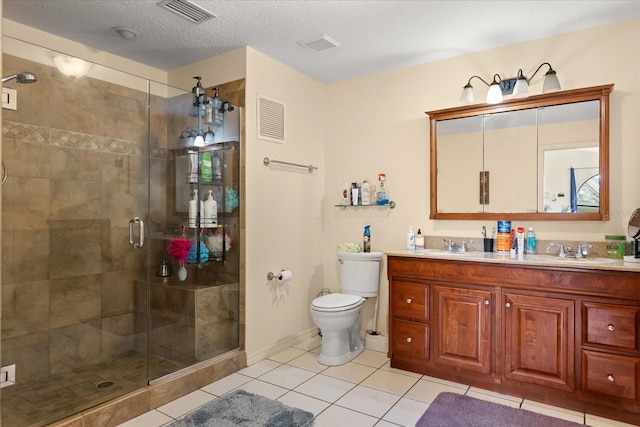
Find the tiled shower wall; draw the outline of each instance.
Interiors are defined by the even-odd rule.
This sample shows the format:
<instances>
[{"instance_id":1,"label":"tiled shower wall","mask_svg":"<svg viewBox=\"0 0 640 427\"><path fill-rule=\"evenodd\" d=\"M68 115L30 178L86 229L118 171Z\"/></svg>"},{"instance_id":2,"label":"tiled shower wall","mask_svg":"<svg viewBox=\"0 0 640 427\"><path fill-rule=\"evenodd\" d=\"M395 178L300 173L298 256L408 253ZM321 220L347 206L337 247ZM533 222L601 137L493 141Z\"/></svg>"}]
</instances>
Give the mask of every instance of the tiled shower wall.
<instances>
[{"instance_id":1,"label":"tiled shower wall","mask_svg":"<svg viewBox=\"0 0 640 427\"><path fill-rule=\"evenodd\" d=\"M3 157L9 176L3 187L2 258L2 365L17 363L18 382L64 372L73 368L95 363L134 349L135 333L145 334L146 320L134 315L134 279L146 279L146 267L141 251L135 252L128 244L128 221L135 216L144 216L147 208L147 96L144 90L134 90L87 77L75 80L64 77L53 68L8 55L3 55L3 75L29 69L37 74L39 82L29 85L8 84L18 90L18 111L3 110ZM164 99L154 99L152 103L152 194L154 206L166 206L166 108ZM165 218L161 214L158 223L147 225L156 229Z\"/></svg>"}]
</instances>

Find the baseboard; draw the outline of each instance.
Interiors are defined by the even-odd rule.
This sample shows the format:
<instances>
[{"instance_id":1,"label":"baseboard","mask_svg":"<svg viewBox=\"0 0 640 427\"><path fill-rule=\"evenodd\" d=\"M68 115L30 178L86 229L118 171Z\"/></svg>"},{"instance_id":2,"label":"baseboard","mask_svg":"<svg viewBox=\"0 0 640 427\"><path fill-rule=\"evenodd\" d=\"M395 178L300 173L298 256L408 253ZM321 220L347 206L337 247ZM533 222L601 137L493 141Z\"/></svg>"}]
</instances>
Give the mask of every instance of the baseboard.
<instances>
[{"instance_id":1,"label":"baseboard","mask_svg":"<svg viewBox=\"0 0 640 427\"><path fill-rule=\"evenodd\" d=\"M285 338L270 346L251 354L247 353L247 366L249 366L287 349L308 339L318 336L318 328L315 326L307 330Z\"/></svg>"}]
</instances>

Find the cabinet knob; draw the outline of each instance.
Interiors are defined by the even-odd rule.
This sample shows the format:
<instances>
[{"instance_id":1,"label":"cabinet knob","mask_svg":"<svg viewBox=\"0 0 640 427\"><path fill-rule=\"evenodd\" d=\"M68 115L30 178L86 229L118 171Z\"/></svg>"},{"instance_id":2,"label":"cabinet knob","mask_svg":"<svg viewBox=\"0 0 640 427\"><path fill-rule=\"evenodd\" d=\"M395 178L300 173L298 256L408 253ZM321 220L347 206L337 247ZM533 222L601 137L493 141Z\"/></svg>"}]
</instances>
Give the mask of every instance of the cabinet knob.
<instances>
[{"instance_id":1,"label":"cabinet knob","mask_svg":"<svg viewBox=\"0 0 640 427\"><path fill-rule=\"evenodd\" d=\"M616 380L615 379L613 375L610 374L607 376L607 380L612 383Z\"/></svg>"},{"instance_id":2,"label":"cabinet knob","mask_svg":"<svg viewBox=\"0 0 640 427\"><path fill-rule=\"evenodd\" d=\"M484 303L485 305L489 305L490 303L490 301L486 299L485 299Z\"/></svg>"},{"instance_id":3,"label":"cabinet knob","mask_svg":"<svg viewBox=\"0 0 640 427\"><path fill-rule=\"evenodd\" d=\"M412 341L412 338L410 337L409 337L405 340L409 343L413 342Z\"/></svg>"},{"instance_id":4,"label":"cabinet knob","mask_svg":"<svg viewBox=\"0 0 640 427\"><path fill-rule=\"evenodd\" d=\"M615 330L615 326L613 324L609 324L607 327L608 330L612 332Z\"/></svg>"},{"instance_id":5,"label":"cabinet knob","mask_svg":"<svg viewBox=\"0 0 640 427\"><path fill-rule=\"evenodd\" d=\"M505 302L505 307L508 308L512 307L511 306L511 303L507 302L506 304Z\"/></svg>"},{"instance_id":6,"label":"cabinet knob","mask_svg":"<svg viewBox=\"0 0 640 427\"><path fill-rule=\"evenodd\" d=\"M407 304L411 304L412 303L412 299L411 298L407 298L406 301Z\"/></svg>"}]
</instances>

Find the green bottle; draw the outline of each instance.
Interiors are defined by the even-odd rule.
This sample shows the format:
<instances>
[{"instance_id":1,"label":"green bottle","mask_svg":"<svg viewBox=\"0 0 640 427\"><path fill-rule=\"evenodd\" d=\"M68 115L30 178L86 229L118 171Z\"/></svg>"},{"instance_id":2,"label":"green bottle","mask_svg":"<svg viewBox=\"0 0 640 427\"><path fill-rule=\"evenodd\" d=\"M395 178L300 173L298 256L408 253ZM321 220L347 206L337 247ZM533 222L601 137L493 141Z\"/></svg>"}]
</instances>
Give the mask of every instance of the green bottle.
<instances>
[{"instance_id":1,"label":"green bottle","mask_svg":"<svg viewBox=\"0 0 640 427\"><path fill-rule=\"evenodd\" d=\"M211 182L213 179L213 172L212 155L209 151L204 151L201 156L201 161L200 176L202 181L207 182Z\"/></svg>"}]
</instances>

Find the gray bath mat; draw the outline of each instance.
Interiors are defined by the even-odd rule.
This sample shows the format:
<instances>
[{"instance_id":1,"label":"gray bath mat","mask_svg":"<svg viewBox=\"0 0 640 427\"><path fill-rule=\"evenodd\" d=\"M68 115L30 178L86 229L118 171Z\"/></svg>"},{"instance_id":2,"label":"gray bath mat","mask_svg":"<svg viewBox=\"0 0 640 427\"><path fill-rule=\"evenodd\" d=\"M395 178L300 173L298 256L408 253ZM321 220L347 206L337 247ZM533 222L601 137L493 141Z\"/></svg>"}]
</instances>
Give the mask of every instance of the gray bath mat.
<instances>
[{"instance_id":1,"label":"gray bath mat","mask_svg":"<svg viewBox=\"0 0 640 427\"><path fill-rule=\"evenodd\" d=\"M220 397L213 401L188 414L183 418L170 423L167 427L284 427L311 427L314 422L313 414L297 408L293 408L268 398L241 390L238 390L227 395Z\"/></svg>"},{"instance_id":2,"label":"gray bath mat","mask_svg":"<svg viewBox=\"0 0 640 427\"><path fill-rule=\"evenodd\" d=\"M510 407L454 393L443 392L439 394L416 423L416 427L579 427L586 427L583 425L564 420L555 418L529 411Z\"/></svg>"}]
</instances>

